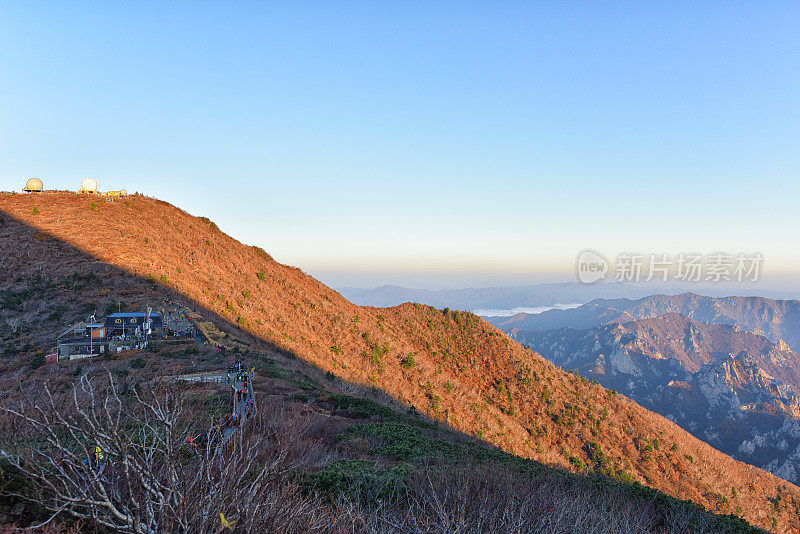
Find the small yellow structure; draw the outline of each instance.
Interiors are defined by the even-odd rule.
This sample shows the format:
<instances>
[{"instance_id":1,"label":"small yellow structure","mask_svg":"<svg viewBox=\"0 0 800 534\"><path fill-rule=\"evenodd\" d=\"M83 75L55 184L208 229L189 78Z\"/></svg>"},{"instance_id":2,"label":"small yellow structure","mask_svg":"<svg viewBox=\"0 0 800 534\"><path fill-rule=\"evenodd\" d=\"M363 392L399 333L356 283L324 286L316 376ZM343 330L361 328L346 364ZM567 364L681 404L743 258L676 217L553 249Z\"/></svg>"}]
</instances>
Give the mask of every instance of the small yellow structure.
<instances>
[{"instance_id":1,"label":"small yellow structure","mask_svg":"<svg viewBox=\"0 0 800 534\"><path fill-rule=\"evenodd\" d=\"M117 197L121 198L127 196L127 191L124 189L116 191L101 192L100 195L104 197Z\"/></svg>"}]
</instances>

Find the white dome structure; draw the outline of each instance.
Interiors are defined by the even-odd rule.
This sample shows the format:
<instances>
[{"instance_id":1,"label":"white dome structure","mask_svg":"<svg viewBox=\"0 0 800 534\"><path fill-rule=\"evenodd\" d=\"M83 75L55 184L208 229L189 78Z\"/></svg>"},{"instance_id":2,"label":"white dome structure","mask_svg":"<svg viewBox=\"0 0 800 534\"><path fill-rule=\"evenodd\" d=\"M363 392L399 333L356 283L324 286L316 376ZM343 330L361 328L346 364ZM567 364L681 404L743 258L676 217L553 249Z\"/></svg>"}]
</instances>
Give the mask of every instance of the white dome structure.
<instances>
[{"instance_id":1,"label":"white dome structure","mask_svg":"<svg viewBox=\"0 0 800 534\"><path fill-rule=\"evenodd\" d=\"M25 192L43 192L43 183L41 179L37 178L31 178L27 180L26 185L23 190Z\"/></svg>"},{"instance_id":2,"label":"white dome structure","mask_svg":"<svg viewBox=\"0 0 800 534\"><path fill-rule=\"evenodd\" d=\"M92 178L85 178L81 184L81 192L90 193L96 193L97 191L98 185L96 180Z\"/></svg>"}]
</instances>

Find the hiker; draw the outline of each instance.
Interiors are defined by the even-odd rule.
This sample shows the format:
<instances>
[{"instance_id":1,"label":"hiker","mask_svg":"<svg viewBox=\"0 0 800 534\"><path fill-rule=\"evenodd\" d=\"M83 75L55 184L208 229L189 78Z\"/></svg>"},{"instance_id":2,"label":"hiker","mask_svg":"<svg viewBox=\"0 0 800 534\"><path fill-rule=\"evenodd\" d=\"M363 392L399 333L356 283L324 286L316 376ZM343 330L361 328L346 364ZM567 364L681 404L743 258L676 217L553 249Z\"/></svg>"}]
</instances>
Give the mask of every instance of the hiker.
<instances>
[{"instance_id":1,"label":"hiker","mask_svg":"<svg viewBox=\"0 0 800 534\"><path fill-rule=\"evenodd\" d=\"M196 444L191 436L187 436L187 444L189 445L190 449L193 453L197 451L197 444Z\"/></svg>"},{"instance_id":2,"label":"hiker","mask_svg":"<svg viewBox=\"0 0 800 534\"><path fill-rule=\"evenodd\" d=\"M100 465L100 460L101 462L104 458L101 448L98 446L96 446L94 454L94 462L95 468L99 469Z\"/></svg>"}]
</instances>

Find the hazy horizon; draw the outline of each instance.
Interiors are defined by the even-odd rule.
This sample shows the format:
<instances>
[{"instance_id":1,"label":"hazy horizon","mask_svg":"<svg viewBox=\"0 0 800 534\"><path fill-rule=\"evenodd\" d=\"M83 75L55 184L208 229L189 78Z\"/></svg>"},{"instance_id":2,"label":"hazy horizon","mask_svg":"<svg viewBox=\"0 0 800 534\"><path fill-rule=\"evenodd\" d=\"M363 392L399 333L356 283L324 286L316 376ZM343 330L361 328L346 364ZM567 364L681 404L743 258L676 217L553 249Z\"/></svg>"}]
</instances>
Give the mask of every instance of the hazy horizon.
<instances>
[{"instance_id":1,"label":"hazy horizon","mask_svg":"<svg viewBox=\"0 0 800 534\"><path fill-rule=\"evenodd\" d=\"M394 286L409 289L435 291L466 289L507 288L535 286L550 284L580 284L574 275L538 275L527 273L475 273L453 272L364 272L360 271L338 272L315 271L305 271L334 289L374 289L389 286ZM800 280L796 277L767 277L757 283L742 283L730 282L721 284L662 282L658 281L631 283L626 285L646 288L651 286L653 293L664 291L707 293L714 292L722 292L730 295L760 293L777 293L800 296ZM601 283L610 284L619 283L611 280Z\"/></svg>"}]
</instances>

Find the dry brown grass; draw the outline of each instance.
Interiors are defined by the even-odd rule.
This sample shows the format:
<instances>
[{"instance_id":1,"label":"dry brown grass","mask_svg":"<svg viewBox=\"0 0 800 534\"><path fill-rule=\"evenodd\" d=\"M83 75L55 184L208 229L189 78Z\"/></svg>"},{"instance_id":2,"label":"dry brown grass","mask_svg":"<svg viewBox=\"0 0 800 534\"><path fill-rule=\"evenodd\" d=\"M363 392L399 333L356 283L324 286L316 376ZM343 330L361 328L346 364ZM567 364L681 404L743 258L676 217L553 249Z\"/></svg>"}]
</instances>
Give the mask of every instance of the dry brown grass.
<instances>
[{"instance_id":1,"label":"dry brown grass","mask_svg":"<svg viewBox=\"0 0 800 534\"><path fill-rule=\"evenodd\" d=\"M329 438L357 421L297 402L292 396L259 394L260 411L244 424L247 431L236 435L225 452L200 444L200 456L185 455L186 434L198 436L195 423L206 429L208 421L197 417L195 398L207 385L150 384L137 399L131 398L131 384L117 383L109 398L106 378L99 372L80 386L79 398L93 393L97 400L90 420L76 414L91 407L86 401L72 402L71 386L53 394L56 408L39 412L30 405L44 401L37 391L11 402L7 408L18 412L16 416L0 411L1 448L29 461L15 462L22 469L32 469L31 480L38 480L38 468L47 472L47 484L27 484L25 492L34 500L52 504L55 491L73 491L73 485L52 484L58 473L69 473L68 480L92 477L89 470L80 466L80 458L91 451L85 450L72 459L74 449L43 438L52 430L62 428L57 420L43 429L18 420L29 416L38 422L54 413L62 414L89 443L102 443L108 459L105 472L119 475L103 477L103 488L117 496L114 501L134 519L162 527L171 522L175 532L221 532L218 511L224 511L240 532L275 532L516 533L525 532L621 534L657 533L752 532L743 525L719 518L686 503L594 479L546 469L521 470L498 462L471 464L468 457L459 459L457 466L443 461L406 471L410 464L398 463L347 447L332 447ZM159 496L125 480L119 468L125 457L145 462L137 447L129 448L125 437L158 424L159 419L172 421L159 435L170 438L151 451L158 459L145 471L174 497L161 503ZM94 532L94 520L55 516L38 532ZM149 408L143 412L140 402L149 403L152 395L164 407L155 418ZM35 457L60 458L64 470L53 473L49 462L35 461ZM345 479L322 475L338 464ZM117 391L124 391L124 413L119 420ZM76 506L79 513L91 510L78 494ZM393 468L407 474L400 480L390 477ZM43 523L51 514L43 514L27 522ZM97 520L108 522L114 518L100 512ZM108 421L99 428L91 426L95 420ZM158 500L163 506L147 506ZM182 397L181 404L168 401Z\"/></svg>"},{"instance_id":2,"label":"dry brown grass","mask_svg":"<svg viewBox=\"0 0 800 534\"><path fill-rule=\"evenodd\" d=\"M527 351L489 324L468 313L443 311L411 304L385 309L358 307L296 268L279 264L261 250L242 244L221 232L213 223L190 215L166 203L139 196L109 202L68 193L50 193L39 195L2 195L0 210L36 229L20 238L19 251L51 242L34 239L36 231L45 232L104 262L161 282L252 334L292 353L345 380L380 389L460 431L480 437L513 453L574 470L592 464L592 442L597 442L618 471L625 471L634 479L679 498L691 500L719 513L733 513L741 506L743 517L754 524L772 529L770 517L777 517L779 531L800 532L800 489L757 468L738 462L705 444L666 419L644 409L632 401L558 369L538 355ZM782 494L789 505L778 514L771 500ZM410 353L414 355L414 366L402 366ZM34 202L40 213L31 213ZM752 482L759 491L747 489Z\"/></svg>"}]
</instances>

